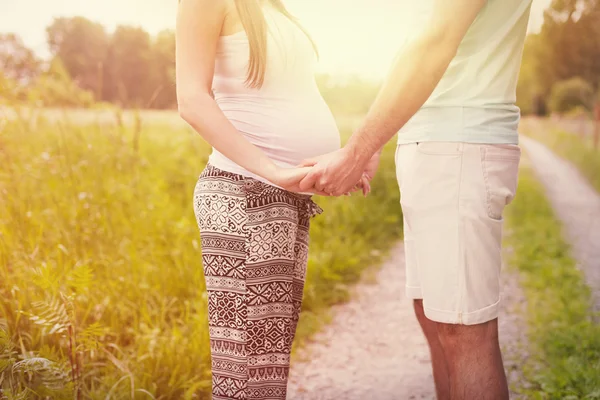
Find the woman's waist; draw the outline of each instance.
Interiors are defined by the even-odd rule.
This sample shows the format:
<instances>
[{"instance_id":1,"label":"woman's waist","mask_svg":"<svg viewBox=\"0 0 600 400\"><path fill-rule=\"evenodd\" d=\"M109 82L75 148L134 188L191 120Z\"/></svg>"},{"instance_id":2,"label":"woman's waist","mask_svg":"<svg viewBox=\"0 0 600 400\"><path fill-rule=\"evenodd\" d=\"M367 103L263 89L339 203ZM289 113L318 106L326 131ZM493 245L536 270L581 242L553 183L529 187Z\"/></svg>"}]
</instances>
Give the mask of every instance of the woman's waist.
<instances>
[{"instance_id":1,"label":"woman's waist","mask_svg":"<svg viewBox=\"0 0 600 400\"><path fill-rule=\"evenodd\" d=\"M231 190L232 194L239 195L240 188L232 188L232 186L243 186L242 192L247 193L253 193L255 201L258 195L265 200L265 195L276 198L278 202L284 200L290 204L302 207L304 211L311 217L324 211L315 203L312 200L313 193L308 192L304 193L291 192L271 183L263 178L250 173L243 169L239 169L225 165L215 165L210 160L201 174L194 190L195 195L204 192L211 191L216 189L221 193ZM234 185L222 186L224 180Z\"/></svg>"},{"instance_id":2,"label":"woman's waist","mask_svg":"<svg viewBox=\"0 0 600 400\"><path fill-rule=\"evenodd\" d=\"M265 178L249 171L232 161L214 149L208 160L208 165L227 172L238 175L244 178L251 178L258 181L278 188L284 190L281 186L276 185ZM281 167L289 168L294 166L283 163L276 163ZM313 196L309 191L304 193L298 193L298 195Z\"/></svg>"}]
</instances>

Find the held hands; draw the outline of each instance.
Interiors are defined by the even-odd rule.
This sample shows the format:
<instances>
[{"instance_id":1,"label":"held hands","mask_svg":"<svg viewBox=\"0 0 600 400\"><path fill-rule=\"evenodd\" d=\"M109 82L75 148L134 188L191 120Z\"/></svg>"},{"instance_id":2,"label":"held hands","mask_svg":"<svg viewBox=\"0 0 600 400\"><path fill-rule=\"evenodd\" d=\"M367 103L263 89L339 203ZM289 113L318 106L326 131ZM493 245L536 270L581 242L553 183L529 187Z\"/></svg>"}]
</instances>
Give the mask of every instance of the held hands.
<instances>
[{"instance_id":1,"label":"held hands","mask_svg":"<svg viewBox=\"0 0 600 400\"><path fill-rule=\"evenodd\" d=\"M377 170L380 160L380 156L379 152L366 162L357 160L347 149L343 148L339 150L316 158L304 161L301 166L312 166L312 168L300 182L298 185L302 191L313 190L331 196L337 196L362 188L365 196L370 192L370 182L373 178Z\"/></svg>"},{"instance_id":2,"label":"held hands","mask_svg":"<svg viewBox=\"0 0 600 400\"><path fill-rule=\"evenodd\" d=\"M290 168L285 168L275 167L270 176L265 177L272 183L290 192L313 192L317 194L325 195L325 193L308 190L302 191L299 186L300 181L307 175L311 168L306 167Z\"/></svg>"},{"instance_id":3,"label":"held hands","mask_svg":"<svg viewBox=\"0 0 600 400\"><path fill-rule=\"evenodd\" d=\"M325 196L333 196L350 195L351 192L361 190L365 197L371 190L370 182L375 174L379 161L379 157L374 157L363 171L359 171L358 178L356 181L347 184L347 189L339 193L337 188L331 191L323 190L330 188L315 179L324 177L320 172L323 164L331 161L332 157L335 153L331 153L312 159L303 161L299 167L295 168L282 168L272 165L264 176L274 184L288 191L295 192L312 193ZM341 170L348 169L346 164L342 163L337 167ZM315 184L310 183L314 178ZM333 171L333 167L326 171ZM351 182L352 177L346 181Z\"/></svg>"}]
</instances>

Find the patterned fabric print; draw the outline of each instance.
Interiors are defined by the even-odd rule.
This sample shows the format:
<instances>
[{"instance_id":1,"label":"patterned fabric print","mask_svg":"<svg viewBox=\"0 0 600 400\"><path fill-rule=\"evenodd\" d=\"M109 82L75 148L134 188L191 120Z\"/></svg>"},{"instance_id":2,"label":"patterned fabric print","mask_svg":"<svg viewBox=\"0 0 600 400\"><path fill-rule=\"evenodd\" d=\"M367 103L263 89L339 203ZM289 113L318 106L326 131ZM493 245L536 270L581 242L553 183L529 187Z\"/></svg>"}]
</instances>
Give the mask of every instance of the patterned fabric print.
<instances>
[{"instance_id":1,"label":"patterned fabric print","mask_svg":"<svg viewBox=\"0 0 600 400\"><path fill-rule=\"evenodd\" d=\"M309 197L288 192L253 179L222 171L209 165L201 175L194 194L194 208L201 233L204 270L208 295L208 310L211 344L213 383L213 400L285 400L292 342L296 331L301 305L307 263L309 219L322 211Z\"/></svg>"}]
</instances>

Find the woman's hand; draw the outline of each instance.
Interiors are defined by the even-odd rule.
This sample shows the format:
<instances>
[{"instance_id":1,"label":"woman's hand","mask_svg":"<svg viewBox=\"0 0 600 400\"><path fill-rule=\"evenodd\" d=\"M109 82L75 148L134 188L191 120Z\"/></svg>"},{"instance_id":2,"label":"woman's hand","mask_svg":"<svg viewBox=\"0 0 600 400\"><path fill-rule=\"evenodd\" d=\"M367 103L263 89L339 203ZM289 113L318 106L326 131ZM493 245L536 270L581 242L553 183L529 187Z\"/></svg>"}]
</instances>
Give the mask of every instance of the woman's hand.
<instances>
[{"instance_id":1,"label":"woman's hand","mask_svg":"<svg viewBox=\"0 0 600 400\"><path fill-rule=\"evenodd\" d=\"M357 191L362 189L363 196L367 196L371 191L371 187L370 182L371 179L367 173L363 173L361 179L353 189L353 191Z\"/></svg>"},{"instance_id":2,"label":"woman's hand","mask_svg":"<svg viewBox=\"0 0 600 400\"><path fill-rule=\"evenodd\" d=\"M364 173L367 177L370 182L374 177L376 173L380 163L380 161L381 149L380 151L376 152L367 164Z\"/></svg>"},{"instance_id":3,"label":"woman's hand","mask_svg":"<svg viewBox=\"0 0 600 400\"><path fill-rule=\"evenodd\" d=\"M293 192L301 192L299 187L299 183L306 175L310 170L310 168L286 168L274 167L270 173L264 177L274 184L288 191Z\"/></svg>"},{"instance_id":4,"label":"woman's hand","mask_svg":"<svg viewBox=\"0 0 600 400\"><path fill-rule=\"evenodd\" d=\"M302 191L299 186L299 182L307 175L311 168L309 167L285 168L278 167L273 164L268 168L266 173L263 176L275 185L291 192L300 193L310 193L327 196L328 194L314 190L306 190Z\"/></svg>"},{"instance_id":5,"label":"woman's hand","mask_svg":"<svg viewBox=\"0 0 600 400\"><path fill-rule=\"evenodd\" d=\"M371 181L376 170L379 163L379 154L377 153L369 162L367 165L367 168L362 175L360 179L351 190L344 195L351 195L351 193L357 191L362 190L364 196L366 196L371 192L371 188L370 181ZM298 166L302 169L305 169L305 167L311 167L318 163L321 159L328 155L324 155L305 160ZM317 193L319 194L329 196L333 195L326 193ZM317 189L312 188L313 191Z\"/></svg>"}]
</instances>

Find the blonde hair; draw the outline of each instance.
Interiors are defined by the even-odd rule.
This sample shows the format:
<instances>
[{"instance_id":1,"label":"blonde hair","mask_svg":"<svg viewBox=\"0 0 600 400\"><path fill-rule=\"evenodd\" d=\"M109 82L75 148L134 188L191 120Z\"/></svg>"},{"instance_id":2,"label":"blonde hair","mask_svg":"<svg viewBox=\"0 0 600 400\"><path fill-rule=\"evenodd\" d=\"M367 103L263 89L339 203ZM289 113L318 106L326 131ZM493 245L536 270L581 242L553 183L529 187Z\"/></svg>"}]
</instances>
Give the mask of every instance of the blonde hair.
<instances>
[{"instance_id":1,"label":"blonde hair","mask_svg":"<svg viewBox=\"0 0 600 400\"><path fill-rule=\"evenodd\" d=\"M248 72L246 84L254 88L259 88L263 86L265 74L267 57L267 27L261 3L261 0L234 0L238 14L249 41L250 49ZM281 0L265 0L276 10L288 18L298 26L308 37L317 53L317 49L314 42L303 27L302 27L294 16L290 14Z\"/></svg>"}]
</instances>

